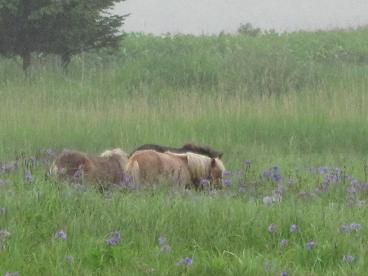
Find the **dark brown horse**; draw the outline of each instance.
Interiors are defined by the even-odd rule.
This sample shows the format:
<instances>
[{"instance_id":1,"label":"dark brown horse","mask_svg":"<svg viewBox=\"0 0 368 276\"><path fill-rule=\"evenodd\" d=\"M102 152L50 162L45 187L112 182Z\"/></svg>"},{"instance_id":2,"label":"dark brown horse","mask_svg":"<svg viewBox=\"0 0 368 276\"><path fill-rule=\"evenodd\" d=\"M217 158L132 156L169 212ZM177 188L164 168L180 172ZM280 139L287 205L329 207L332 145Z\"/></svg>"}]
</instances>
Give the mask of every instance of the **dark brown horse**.
<instances>
[{"instance_id":1,"label":"dark brown horse","mask_svg":"<svg viewBox=\"0 0 368 276\"><path fill-rule=\"evenodd\" d=\"M133 155L136 151L145 150L152 150L163 153L166 152L181 153L185 153L190 152L199 154L210 157L211 158L221 158L223 154L222 152L219 152L207 146L203 146L192 144L188 143L190 144L186 144L180 148L176 148L162 145L152 144L145 144L135 149L129 156L129 157Z\"/></svg>"}]
</instances>

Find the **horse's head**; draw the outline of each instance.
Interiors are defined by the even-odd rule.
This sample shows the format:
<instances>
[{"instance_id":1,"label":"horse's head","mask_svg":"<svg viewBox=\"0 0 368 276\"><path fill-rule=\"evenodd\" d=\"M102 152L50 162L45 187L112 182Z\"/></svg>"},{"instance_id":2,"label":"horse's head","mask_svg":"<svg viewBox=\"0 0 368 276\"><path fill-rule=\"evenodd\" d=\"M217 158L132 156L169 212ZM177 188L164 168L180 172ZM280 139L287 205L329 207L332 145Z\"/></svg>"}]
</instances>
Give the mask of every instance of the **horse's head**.
<instances>
[{"instance_id":1,"label":"horse's head","mask_svg":"<svg viewBox=\"0 0 368 276\"><path fill-rule=\"evenodd\" d=\"M211 186L216 189L222 189L223 187L223 174L225 170L225 168L222 161L218 158L213 158L211 159L210 168L210 172L209 179L210 177Z\"/></svg>"}]
</instances>

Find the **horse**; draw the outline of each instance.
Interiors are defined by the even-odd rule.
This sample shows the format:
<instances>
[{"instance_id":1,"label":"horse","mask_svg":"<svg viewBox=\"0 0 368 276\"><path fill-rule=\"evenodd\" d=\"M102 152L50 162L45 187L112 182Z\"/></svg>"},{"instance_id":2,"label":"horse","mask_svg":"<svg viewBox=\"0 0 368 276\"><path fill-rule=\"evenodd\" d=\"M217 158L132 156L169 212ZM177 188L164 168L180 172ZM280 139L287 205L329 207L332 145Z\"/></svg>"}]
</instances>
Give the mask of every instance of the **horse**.
<instances>
[{"instance_id":1,"label":"horse","mask_svg":"<svg viewBox=\"0 0 368 276\"><path fill-rule=\"evenodd\" d=\"M211 158L221 158L223 154L222 152L219 152L207 146L202 146L189 143L184 145L180 148L176 148L168 146L153 144L145 144L135 149L129 156L129 157L133 155L136 151L143 150L154 150L158 152L165 153L163 152L184 153L191 152L207 156Z\"/></svg>"},{"instance_id":2,"label":"horse","mask_svg":"<svg viewBox=\"0 0 368 276\"><path fill-rule=\"evenodd\" d=\"M165 183L178 188L183 189L191 184L191 176L187 164L187 156L177 156L152 150L140 150L134 153L129 158L125 169L127 174L131 177L131 179L135 186L151 186L156 184L159 185Z\"/></svg>"},{"instance_id":3,"label":"horse","mask_svg":"<svg viewBox=\"0 0 368 276\"><path fill-rule=\"evenodd\" d=\"M80 182L86 180L87 182L99 184L102 187L106 187L106 183L117 184L119 185L124 175L124 171L127 161L127 156L125 152L120 149L106 150L99 156L86 153L74 150L65 150L57 156L50 169L48 174L56 176L60 179L76 182Z\"/></svg>"},{"instance_id":4,"label":"horse","mask_svg":"<svg viewBox=\"0 0 368 276\"><path fill-rule=\"evenodd\" d=\"M184 154L168 153L179 157L187 155L188 168L190 172L191 176L192 186L196 189L204 189L203 184L209 184L209 188L222 189L223 187L223 174L226 168L220 158L212 158L208 156L191 152L188 152Z\"/></svg>"},{"instance_id":5,"label":"horse","mask_svg":"<svg viewBox=\"0 0 368 276\"><path fill-rule=\"evenodd\" d=\"M222 176L225 168L222 162L219 158L214 158L190 152L185 153L161 152L153 150L139 150L129 157L125 172L132 177L132 181L137 185L158 184L165 182L183 189L184 188L193 188L200 189L201 179L207 179L212 187L217 188L222 188Z\"/></svg>"}]
</instances>

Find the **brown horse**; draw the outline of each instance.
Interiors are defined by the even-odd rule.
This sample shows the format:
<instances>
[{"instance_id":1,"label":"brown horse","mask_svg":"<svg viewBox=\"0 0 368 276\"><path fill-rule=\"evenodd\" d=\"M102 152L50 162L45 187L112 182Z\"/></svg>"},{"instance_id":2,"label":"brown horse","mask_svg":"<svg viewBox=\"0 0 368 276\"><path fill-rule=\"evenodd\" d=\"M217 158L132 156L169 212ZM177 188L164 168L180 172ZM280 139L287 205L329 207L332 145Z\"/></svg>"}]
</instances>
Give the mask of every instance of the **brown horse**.
<instances>
[{"instance_id":1,"label":"brown horse","mask_svg":"<svg viewBox=\"0 0 368 276\"><path fill-rule=\"evenodd\" d=\"M162 145L152 144L146 144L139 147L134 150L130 155L131 157L136 151L143 150L154 150L162 153L166 152L181 153L185 153L190 152L199 154L207 156L211 158L221 158L223 154L223 153L217 151L207 146L203 146L192 144L188 143L190 144L186 144L180 148L176 148Z\"/></svg>"},{"instance_id":2,"label":"brown horse","mask_svg":"<svg viewBox=\"0 0 368 276\"><path fill-rule=\"evenodd\" d=\"M182 188L187 188L191 187L200 188L200 181L203 179L208 179L212 187L217 188L222 188L222 176L225 169L223 164L219 158L212 158L202 155L189 152L182 154L167 152L163 153L153 150L139 150L132 155L128 160L126 168L127 174L131 176L135 185L141 185L167 183Z\"/></svg>"},{"instance_id":3,"label":"brown horse","mask_svg":"<svg viewBox=\"0 0 368 276\"><path fill-rule=\"evenodd\" d=\"M61 179L75 182L79 182L86 180L87 182L96 183L103 187L108 183L119 184L122 179L127 161L127 154L120 149L115 149L113 150L106 151L99 156L93 155L78 151L72 150L64 150L56 159L53 163L50 169L50 175L54 175Z\"/></svg>"}]
</instances>

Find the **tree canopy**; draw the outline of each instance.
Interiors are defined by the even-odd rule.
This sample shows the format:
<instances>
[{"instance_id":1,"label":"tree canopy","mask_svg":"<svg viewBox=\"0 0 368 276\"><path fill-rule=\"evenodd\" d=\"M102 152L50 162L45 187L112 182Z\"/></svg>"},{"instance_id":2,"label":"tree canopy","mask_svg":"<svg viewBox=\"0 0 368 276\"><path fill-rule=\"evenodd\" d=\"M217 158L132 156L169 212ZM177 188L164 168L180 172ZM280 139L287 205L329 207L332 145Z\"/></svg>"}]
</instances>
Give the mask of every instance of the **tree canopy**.
<instances>
[{"instance_id":1,"label":"tree canopy","mask_svg":"<svg viewBox=\"0 0 368 276\"><path fill-rule=\"evenodd\" d=\"M123 16L115 15L110 14L112 7L117 3L125 0L0 0L0 54L6 56L20 56L23 60L23 69L26 70L29 66L31 62L31 54L34 52L60 55L63 66L67 66L72 56L81 52L106 47L110 47L114 48L118 47L121 37L121 28L127 15Z\"/></svg>"}]
</instances>

